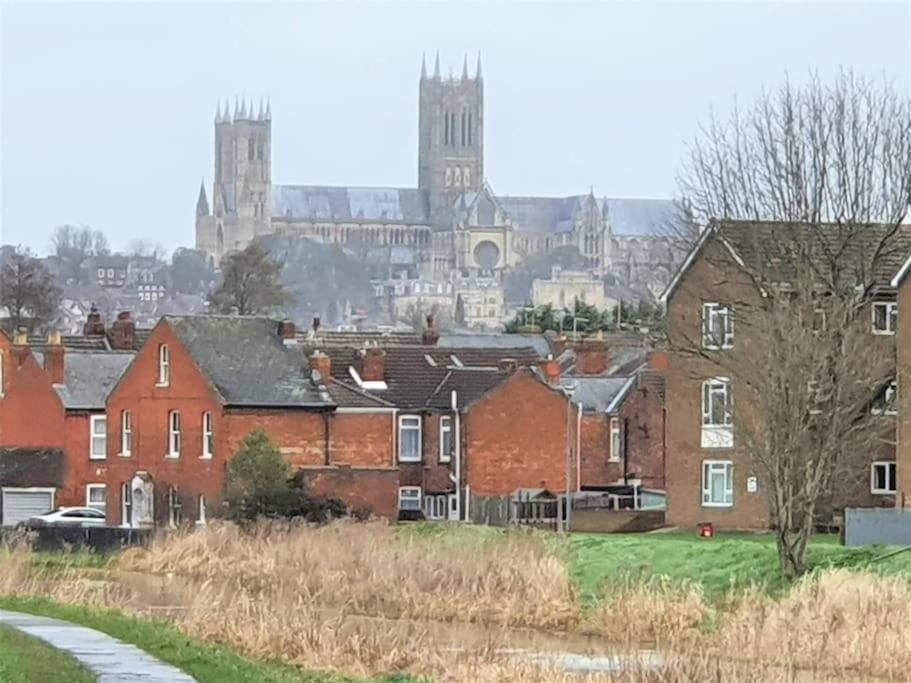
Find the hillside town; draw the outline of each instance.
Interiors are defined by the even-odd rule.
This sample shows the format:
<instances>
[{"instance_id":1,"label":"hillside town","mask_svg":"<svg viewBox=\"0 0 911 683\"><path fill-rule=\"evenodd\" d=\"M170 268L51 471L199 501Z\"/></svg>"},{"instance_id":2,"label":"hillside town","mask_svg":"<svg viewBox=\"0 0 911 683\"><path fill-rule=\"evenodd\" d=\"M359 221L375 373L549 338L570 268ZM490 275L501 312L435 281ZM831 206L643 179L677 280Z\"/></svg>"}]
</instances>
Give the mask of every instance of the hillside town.
<instances>
[{"instance_id":1,"label":"hillside town","mask_svg":"<svg viewBox=\"0 0 911 683\"><path fill-rule=\"evenodd\" d=\"M733 8L657 5L648 17L627 5L481 6L390 5L225 4L220 35L182 35L200 22L190 7L2 7L18 28L2 30L15 61L10 123L4 125L4 208L0 266L0 681L64 683L99 681L201 682L476 681L911 681L911 213L911 103L893 46L911 44L911 8L822 3L788 7L759 2ZM101 61L73 52L86 83L122 81L114 50L148 90L124 87L128 97L179 110L193 125L114 133L95 159L71 141L87 171L75 173L47 213L16 175L31 173L5 142L28 134L36 93L22 86L32 72L78 104L90 96L47 71L21 39L85 47L65 18L98 21ZM708 57L677 37L648 58L627 43L656 25L654 44L695 28L699 16L731 29L742 17L783 35L775 57L751 35L737 35L728 78L717 51L734 45L725 33ZM418 48L406 24L451 44L459 11L481 53ZM186 66L203 51L197 40L221 47L217 75ZM146 64L148 33L172 39L173 56ZM374 54L357 44L365 23L390 36ZM787 26L803 26L819 65L791 45ZM868 38L874 24L893 37L849 48L840 37ZM255 70L273 92L253 97L247 80ZM414 68L407 80L392 68L407 50ZM553 29L573 16L576 36ZM625 48L602 41L607 24Z\"/></svg>"}]
</instances>

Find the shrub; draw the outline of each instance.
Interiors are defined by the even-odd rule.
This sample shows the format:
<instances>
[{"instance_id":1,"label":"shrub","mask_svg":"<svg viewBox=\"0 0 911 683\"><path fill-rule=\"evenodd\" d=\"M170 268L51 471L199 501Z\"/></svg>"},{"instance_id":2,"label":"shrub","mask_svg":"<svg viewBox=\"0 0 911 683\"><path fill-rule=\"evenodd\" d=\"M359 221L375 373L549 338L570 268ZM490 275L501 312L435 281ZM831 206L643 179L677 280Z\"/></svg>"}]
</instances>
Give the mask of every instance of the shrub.
<instances>
[{"instance_id":1,"label":"shrub","mask_svg":"<svg viewBox=\"0 0 911 683\"><path fill-rule=\"evenodd\" d=\"M225 517L236 522L249 522L261 517L271 518L304 519L309 522L323 523L348 514L344 503L336 499L314 496L307 491L301 476L291 477L290 469L264 429L259 428L254 430L243 440L237 453L228 463L225 481Z\"/></svg>"}]
</instances>

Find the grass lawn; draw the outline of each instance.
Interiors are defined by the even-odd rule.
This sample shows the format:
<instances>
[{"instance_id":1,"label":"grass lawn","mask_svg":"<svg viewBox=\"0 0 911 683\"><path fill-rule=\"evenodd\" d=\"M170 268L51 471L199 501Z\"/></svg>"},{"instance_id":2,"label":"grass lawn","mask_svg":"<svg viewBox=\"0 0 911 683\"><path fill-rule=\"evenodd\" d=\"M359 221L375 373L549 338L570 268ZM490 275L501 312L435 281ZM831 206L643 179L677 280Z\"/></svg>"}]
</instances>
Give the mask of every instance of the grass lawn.
<instances>
[{"instance_id":1,"label":"grass lawn","mask_svg":"<svg viewBox=\"0 0 911 683\"><path fill-rule=\"evenodd\" d=\"M0 625L0 681L7 683L33 683L39 681L43 683L91 683L96 680L95 676L70 655L54 648L37 638L5 625Z\"/></svg>"},{"instance_id":2,"label":"grass lawn","mask_svg":"<svg viewBox=\"0 0 911 683\"><path fill-rule=\"evenodd\" d=\"M135 617L111 610L68 605L36 597L1 596L0 608L42 615L65 620L99 630L120 640L137 646L154 656L181 669L196 678L199 683L346 683L362 680L328 673L310 671L282 663L256 661L227 648L185 635L168 622ZM3 676L6 659L0 654L0 681L47 681L51 683L59 679L42 677L8 678ZM373 679L389 682L414 680L407 677L392 677ZM81 683L82 679L61 677L60 681L72 681ZM4 643L0 637L0 653Z\"/></svg>"},{"instance_id":3,"label":"grass lawn","mask_svg":"<svg viewBox=\"0 0 911 683\"><path fill-rule=\"evenodd\" d=\"M642 534L571 534L569 540L574 552L571 568L571 576L581 590L585 603L596 601L606 580L647 580L662 576L673 581L689 581L701 585L709 596L716 597L733 588L739 588L755 583L774 593L786 588L786 583L779 570L774 536L770 534L720 533L711 538L698 538L693 530ZM832 536L817 536L812 540L808 553L808 562L811 569L842 567L885 572L903 572L911 576L911 551L880 561L870 562L896 549L888 547L845 548Z\"/></svg>"}]
</instances>

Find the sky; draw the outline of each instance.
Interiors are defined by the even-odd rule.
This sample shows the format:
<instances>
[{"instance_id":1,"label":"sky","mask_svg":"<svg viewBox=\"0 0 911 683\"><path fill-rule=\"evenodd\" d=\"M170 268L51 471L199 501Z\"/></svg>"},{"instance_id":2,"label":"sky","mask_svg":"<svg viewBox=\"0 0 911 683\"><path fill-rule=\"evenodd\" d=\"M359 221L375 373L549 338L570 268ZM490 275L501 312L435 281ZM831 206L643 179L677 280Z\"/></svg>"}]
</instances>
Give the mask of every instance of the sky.
<instances>
[{"instance_id":1,"label":"sky","mask_svg":"<svg viewBox=\"0 0 911 683\"><path fill-rule=\"evenodd\" d=\"M800 81L813 70L828 78L845 66L911 93L911 2L600 2L596 3L290 2L0 2L0 241L47 252L55 225L85 224L105 232L116 249L140 238L172 248L193 245L196 197L203 179L211 200L214 108L227 97L270 98L273 116L273 183L414 187L417 181L417 99L421 57L440 51L442 68L460 73L463 56L482 54L485 85L485 174L496 194L565 195L587 192L616 197L670 197L676 193L675 174L699 125L713 110L724 113L736 99L741 105L789 77Z\"/></svg>"}]
</instances>

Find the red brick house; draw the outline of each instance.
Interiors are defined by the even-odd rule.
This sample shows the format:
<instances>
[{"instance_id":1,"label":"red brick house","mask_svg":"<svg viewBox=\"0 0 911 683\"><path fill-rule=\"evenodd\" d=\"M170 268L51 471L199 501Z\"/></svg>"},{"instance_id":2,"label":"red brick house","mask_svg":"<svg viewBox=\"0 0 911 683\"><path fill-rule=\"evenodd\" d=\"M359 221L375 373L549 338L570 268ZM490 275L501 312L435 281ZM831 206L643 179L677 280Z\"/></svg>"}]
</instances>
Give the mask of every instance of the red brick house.
<instances>
[{"instance_id":1,"label":"red brick house","mask_svg":"<svg viewBox=\"0 0 911 683\"><path fill-rule=\"evenodd\" d=\"M0 479L3 490L2 524L11 525L57 506L90 506L103 509L106 503L104 482L106 425L105 401L109 392L132 359L133 351L111 350L103 338L52 336L48 339L18 335L14 340L0 332L0 377L2 384L0 395L0 447L5 448L10 464L4 468L0 455L0 470L16 476Z\"/></svg>"},{"instance_id":2,"label":"red brick house","mask_svg":"<svg viewBox=\"0 0 911 683\"><path fill-rule=\"evenodd\" d=\"M789 275L780 261L766 255L774 250L762 250L762 244L773 244L778 230L800 228L781 224L736 221L714 224L704 231L662 296L667 308L667 332L670 344L666 377L666 435L667 523L688 528L707 521L722 529L767 529L769 522L768 493L758 470L746 452L738 435L738 421L747 418L749 404L744 387L719 373L720 364L712 361L718 353L749 364L750 324L742 316L736 324L735 301L748 302L762 296L748 265L765 258L764 268L776 278L776 286L787 287ZM845 507L893 506L895 502L893 425L894 409L880 410L883 436L875 447L847 462L837 490L823 505L833 515ZM873 275L874 300L871 307L870 352L894 358L894 326L895 290L889 281L897 269L896 257L911 249L911 234L901 229L883 254ZM895 388L884 387L883 400L889 402ZM860 239L856 246L865 247Z\"/></svg>"}]
</instances>

